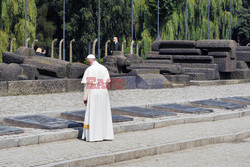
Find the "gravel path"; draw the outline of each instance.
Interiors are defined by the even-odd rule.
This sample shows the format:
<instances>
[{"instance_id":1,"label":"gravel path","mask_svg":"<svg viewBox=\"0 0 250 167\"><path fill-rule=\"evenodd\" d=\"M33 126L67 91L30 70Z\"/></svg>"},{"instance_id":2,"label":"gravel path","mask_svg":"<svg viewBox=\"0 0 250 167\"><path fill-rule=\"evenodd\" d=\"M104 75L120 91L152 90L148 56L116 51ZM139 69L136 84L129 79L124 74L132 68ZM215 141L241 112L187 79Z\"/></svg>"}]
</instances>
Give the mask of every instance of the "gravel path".
<instances>
[{"instance_id":1,"label":"gravel path","mask_svg":"<svg viewBox=\"0 0 250 167\"><path fill-rule=\"evenodd\" d=\"M161 103L184 102L204 99L225 97L234 96L250 96L250 83L246 83L244 84L227 85L209 86L190 86L182 88L155 89L145 90L138 89L132 90L117 90L108 92L110 95L111 107L122 106L141 105L146 104ZM83 92L73 92L71 93L63 93L51 94L37 95L15 96L0 97L0 116L30 113L40 113L44 111L63 111L85 109L82 102L83 96Z\"/></svg>"},{"instance_id":2,"label":"gravel path","mask_svg":"<svg viewBox=\"0 0 250 167\"><path fill-rule=\"evenodd\" d=\"M212 145L201 147L193 148L186 150L176 152L172 153L167 153L154 156L150 156L128 161L101 166L98 167L157 167L161 167L165 166L170 167L250 167L250 137L241 142L227 143Z\"/></svg>"},{"instance_id":3,"label":"gravel path","mask_svg":"<svg viewBox=\"0 0 250 167\"><path fill-rule=\"evenodd\" d=\"M204 122L198 123L177 125L143 131L130 132L117 134L115 136L115 141L99 142L87 142L80 140L75 139L73 140L60 141L51 143L47 143L36 145L34 145L4 149L0 150L0 166L20 166L18 167L27 166L37 166L49 163L80 158L90 156L104 154L133 149L144 147L157 145L185 140L205 137L209 137L218 135L229 134L244 131L250 129L250 116L243 117L234 119L211 122Z\"/></svg>"}]
</instances>

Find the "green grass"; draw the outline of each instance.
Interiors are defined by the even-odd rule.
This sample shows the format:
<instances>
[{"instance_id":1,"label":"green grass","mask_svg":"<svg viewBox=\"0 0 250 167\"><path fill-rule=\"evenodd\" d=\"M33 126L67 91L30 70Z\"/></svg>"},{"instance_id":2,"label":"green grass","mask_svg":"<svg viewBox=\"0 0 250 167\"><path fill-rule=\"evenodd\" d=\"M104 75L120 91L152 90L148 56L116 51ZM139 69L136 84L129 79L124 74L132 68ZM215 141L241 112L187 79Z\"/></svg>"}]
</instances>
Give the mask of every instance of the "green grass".
<instances>
[{"instance_id":1,"label":"green grass","mask_svg":"<svg viewBox=\"0 0 250 167\"><path fill-rule=\"evenodd\" d=\"M2 56L0 56L0 63L4 62L2 60Z\"/></svg>"}]
</instances>

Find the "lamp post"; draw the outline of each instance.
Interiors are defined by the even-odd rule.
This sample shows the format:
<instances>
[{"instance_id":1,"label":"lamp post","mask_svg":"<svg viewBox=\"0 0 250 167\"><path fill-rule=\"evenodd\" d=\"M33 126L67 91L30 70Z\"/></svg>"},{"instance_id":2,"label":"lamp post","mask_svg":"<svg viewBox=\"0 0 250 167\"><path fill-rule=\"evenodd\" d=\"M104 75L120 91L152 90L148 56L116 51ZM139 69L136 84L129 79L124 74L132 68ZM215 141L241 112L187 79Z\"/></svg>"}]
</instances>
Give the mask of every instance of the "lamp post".
<instances>
[{"instance_id":1,"label":"lamp post","mask_svg":"<svg viewBox=\"0 0 250 167\"><path fill-rule=\"evenodd\" d=\"M157 13L157 21L158 19L157 28L157 41L161 40L160 39L159 30L159 0L158 0L157 5L158 6Z\"/></svg>"},{"instance_id":2,"label":"lamp post","mask_svg":"<svg viewBox=\"0 0 250 167\"><path fill-rule=\"evenodd\" d=\"M208 40L209 38L209 19L210 9L209 0L208 1Z\"/></svg>"},{"instance_id":3,"label":"lamp post","mask_svg":"<svg viewBox=\"0 0 250 167\"><path fill-rule=\"evenodd\" d=\"M187 11L188 4L188 0L186 0L186 13L185 26L185 40L187 40L187 15L188 9Z\"/></svg>"},{"instance_id":4,"label":"lamp post","mask_svg":"<svg viewBox=\"0 0 250 167\"><path fill-rule=\"evenodd\" d=\"M131 19L132 17L131 24L131 42L133 42L133 0L132 0L132 4L131 5L132 10ZM131 54L133 54L133 50L132 48Z\"/></svg>"},{"instance_id":5,"label":"lamp post","mask_svg":"<svg viewBox=\"0 0 250 167\"><path fill-rule=\"evenodd\" d=\"M65 62L65 0L63 2L63 59Z\"/></svg>"},{"instance_id":6,"label":"lamp post","mask_svg":"<svg viewBox=\"0 0 250 167\"><path fill-rule=\"evenodd\" d=\"M25 2L25 37L24 42L26 48L27 46L26 47L26 42L27 28L27 0Z\"/></svg>"},{"instance_id":7,"label":"lamp post","mask_svg":"<svg viewBox=\"0 0 250 167\"><path fill-rule=\"evenodd\" d=\"M230 2L230 41L232 38L232 0Z\"/></svg>"},{"instance_id":8,"label":"lamp post","mask_svg":"<svg viewBox=\"0 0 250 167\"><path fill-rule=\"evenodd\" d=\"M99 4L98 7L99 5L98 9L99 13L98 11L98 61L100 64L100 0L99 0Z\"/></svg>"}]
</instances>

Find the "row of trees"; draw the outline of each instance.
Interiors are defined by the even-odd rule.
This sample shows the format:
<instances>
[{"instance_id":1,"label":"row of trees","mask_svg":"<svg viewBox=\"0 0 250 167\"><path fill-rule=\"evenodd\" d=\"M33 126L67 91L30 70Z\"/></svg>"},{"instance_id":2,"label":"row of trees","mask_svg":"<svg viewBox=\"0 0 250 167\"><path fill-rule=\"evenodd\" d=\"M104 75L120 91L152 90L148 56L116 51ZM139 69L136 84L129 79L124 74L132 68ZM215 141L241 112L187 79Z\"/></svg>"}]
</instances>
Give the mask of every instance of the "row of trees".
<instances>
[{"instance_id":1,"label":"row of trees","mask_svg":"<svg viewBox=\"0 0 250 167\"><path fill-rule=\"evenodd\" d=\"M74 61L83 61L88 53L88 49L89 41L97 38L98 30L98 0L66 0L66 60L68 56L68 51L69 41L73 39L76 41L73 45L73 49ZM61 40L63 35L63 0L27 0L28 4L27 35L31 40L38 39L37 45L46 48L48 54L50 54L51 43L54 38ZM113 38L113 36L117 36L121 42L127 40L127 46L125 52L129 53L129 43L131 40L131 0L101 0L101 44L102 56L104 53L104 45L106 41ZM14 45L14 50L18 47L24 45L25 5L25 0L0 0L0 12L1 16L0 21L0 56L3 51L7 51L9 48L10 39L15 38L17 39ZM156 40L157 34L157 0L134 0L134 41L142 41L140 56L145 57L150 49L152 42ZM185 39L185 22L186 0L160 0L160 33L163 40ZM210 0L210 39L229 39L230 23L230 0ZM188 39L192 40L207 39L207 4L208 0L188 0ZM249 2L246 0L232 0L232 11L233 17L232 21L233 33L233 39L244 45L250 40L249 31Z\"/></svg>"}]
</instances>

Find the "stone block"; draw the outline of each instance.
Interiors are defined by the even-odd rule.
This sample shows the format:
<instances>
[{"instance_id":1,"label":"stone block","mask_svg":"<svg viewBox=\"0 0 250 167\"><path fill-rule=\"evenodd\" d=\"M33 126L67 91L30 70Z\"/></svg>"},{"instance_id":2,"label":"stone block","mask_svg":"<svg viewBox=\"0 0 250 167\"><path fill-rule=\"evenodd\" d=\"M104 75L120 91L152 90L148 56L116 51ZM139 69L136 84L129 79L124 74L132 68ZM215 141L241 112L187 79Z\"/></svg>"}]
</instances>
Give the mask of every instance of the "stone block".
<instances>
[{"instance_id":1,"label":"stone block","mask_svg":"<svg viewBox=\"0 0 250 167\"><path fill-rule=\"evenodd\" d=\"M44 129L57 129L68 128L79 127L83 126L83 124L78 122L70 121L62 119L49 117L45 116L37 115L32 115L28 116L14 117L8 118L4 118L3 123L4 121L4 125L7 125L21 127L35 128Z\"/></svg>"},{"instance_id":2,"label":"stone block","mask_svg":"<svg viewBox=\"0 0 250 167\"><path fill-rule=\"evenodd\" d=\"M36 66L40 74L45 75L46 75L54 77L63 78L67 76L68 75L68 71L66 65L70 63L65 62L61 60L50 58L38 56L36 57L35 57L27 59L24 60L24 64L28 64Z\"/></svg>"},{"instance_id":3,"label":"stone block","mask_svg":"<svg viewBox=\"0 0 250 167\"><path fill-rule=\"evenodd\" d=\"M61 113L61 117L64 119L79 121L84 121L85 115L85 111L74 111L72 112L65 112ZM112 113L112 121L115 122L120 122L133 121L133 118L129 117L126 117L118 115L113 115Z\"/></svg>"},{"instance_id":4,"label":"stone block","mask_svg":"<svg viewBox=\"0 0 250 167\"><path fill-rule=\"evenodd\" d=\"M211 64L205 63L207 64L201 63L194 63L196 64L192 63L175 63L175 64L184 68L200 68L211 69L218 70L218 65L216 64Z\"/></svg>"},{"instance_id":5,"label":"stone block","mask_svg":"<svg viewBox=\"0 0 250 167\"><path fill-rule=\"evenodd\" d=\"M117 133L125 132L134 131L139 131L151 129L155 128L154 125L154 123L153 122L149 122L147 123L135 123L131 124L117 125L119 126L115 125L114 126L114 132Z\"/></svg>"},{"instance_id":6,"label":"stone block","mask_svg":"<svg viewBox=\"0 0 250 167\"><path fill-rule=\"evenodd\" d=\"M68 78L82 78L86 69L89 67L88 65L80 63L71 63L67 65L68 73Z\"/></svg>"},{"instance_id":7,"label":"stone block","mask_svg":"<svg viewBox=\"0 0 250 167\"><path fill-rule=\"evenodd\" d=\"M15 54L16 53L8 52L4 52L2 53L3 57L2 55L3 62L8 64L13 63L22 64L27 57Z\"/></svg>"},{"instance_id":8,"label":"stone block","mask_svg":"<svg viewBox=\"0 0 250 167\"><path fill-rule=\"evenodd\" d=\"M155 51L159 51L160 49L160 41L157 41L152 43L152 48L151 46L152 49L150 50Z\"/></svg>"},{"instance_id":9,"label":"stone block","mask_svg":"<svg viewBox=\"0 0 250 167\"><path fill-rule=\"evenodd\" d=\"M36 80L18 81L8 82L9 95L13 96L14 95L20 95L31 94L35 94L54 93L61 93L66 92L66 80L62 80L56 79L58 80Z\"/></svg>"},{"instance_id":10,"label":"stone block","mask_svg":"<svg viewBox=\"0 0 250 167\"><path fill-rule=\"evenodd\" d=\"M0 136L3 135L7 135L18 134L23 133L25 132L21 129L12 127L4 126L0 125Z\"/></svg>"},{"instance_id":11,"label":"stone block","mask_svg":"<svg viewBox=\"0 0 250 167\"><path fill-rule=\"evenodd\" d=\"M250 99L249 98L237 97L228 97L226 98L222 98L221 100L227 101L235 103L240 103L248 105L250 105Z\"/></svg>"},{"instance_id":12,"label":"stone block","mask_svg":"<svg viewBox=\"0 0 250 167\"><path fill-rule=\"evenodd\" d=\"M214 63L218 64L218 71L221 72L232 72L236 70L236 59L230 59L230 57L217 57L215 58L214 59Z\"/></svg>"},{"instance_id":13,"label":"stone block","mask_svg":"<svg viewBox=\"0 0 250 167\"><path fill-rule=\"evenodd\" d=\"M7 96L8 94L8 82L6 81L0 81L0 96ZM1 77L1 73L0 75Z\"/></svg>"},{"instance_id":14,"label":"stone block","mask_svg":"<svg viewBox=\"0 0 250 167\"><path fill-rule=\"evenodd\" d=\"M165 144L157 146L156 150L157 148L157 154L159 154L173 152L181 150L181 143L177 142L175 143L173 143Z\"/></svg>"},{"instance_id":15,"label":"stone block","mask_svg":"<svg viewBox=\"0 0 250 167\"><path fill-rule=\"evenodd\" d=\"M171 82L168 81L163 75L159 74L137 74L137 79L136 81L138 90L139 89L160 89L168 87L172 87Z\"/></svg>"},{"instance_id":16,"label":"stone block","mask_svg":"<svg viewBox=\"0 0 250 167\"><path fill-rule=\"evenodd\" d=\"M237 60L239 61L250 62L250 51L238 51L236 52L237 56Z\"/></svg>"},{"instance_id":17,"label":"stone block","mask_svg":"<svg viewBox=\"0 0 250 167\"><path fill-rule=\"evenodd\" d=\"M35 51L33 48L24 47L20 47L16 50L15 54L20 55L26 57L35 57L36 56Z\"/></svg>"},{"instance_id":18,"label":"stone block","mask_svg":"<svg viewBox=\"0 0 250 167\"><path fill-rule=\"evenodd\" d=\"M70 131L68 132L60 132L48 133L44 133L40 135L39 136L39 143L37 144L46 143L58 141L64 140L75 139L77 138L79 131Z\"/></svg>"},{"instance_id":19,"label":"stone block","mask_svg":"<svg viewBox=\"0 0 250 167\"><path fill-rule=\"evenodd\" d=\"M206 75L206 80L211 80L220 79L219 73L216 69L212 69L208 68L210 69L200 68L184 68L185 72L185 74L201 73L205 73Z\"/></svg>"},{"instance_id":20,"label":"stone block","mask_svg":"<svg viewBox=\"0 0 250 167\"><path fill-rule=\"evenodd\" d=\"M170 82L176 83L189 84L190 82L190 76L189 75L185 75L179 74L175 75L163 74L165 78L166 77Z\"/></svg>"},{"instance_id":21,"label":"stone block","mask_svg":"<svg viewBox=\"0 0 250 167\"><path fill-rule=\"evenodd\" d=\"M229 52L210 52L209 51L208 56L219 57L229 57L230 59L230 55Z\"/></svg>"},{"instance_id":22,"label":"stone block","mask_svg":"<svg viewBox=\"0 0 250 167\"><path fill-rule=\"evenodd\" d=\"M209 113L214 111L211 109L197 107L185 105L177 104L178 103L173 103L171 104L166 104L158 105L154 105L153 108L154 108L166 111L173 112L185 113L194 114Z\"/></svg>"},{"instance_id":23,"label":"stone block","mask_svg":"<svg viewBox=\"0 0 250 167\"><path fill-rule=\"evenodd\" d=\"M210 78L208 78L206 73L197 73L187 72L186 75L189 75L191 81L192 80L207 80Z\"/></svg>"},{"instance_id":24,"label":"stone block","mask_svg":"<svg viewBox=\"0 0 250 167\"><path fill-rule=\"evenodd\" d=\"M239 113L227 113L225 114L218 114L214 117L214 121L223 120L231 119L238 118L239 117Z\"/></svg>"},{"instance_id":25,"label":"stone block","mask_svg":"<svg viewBox=\"0 0 250 167\"><path fill-rule=\"evenodd\" d=\"M129 73L133 75L142 74L160 74L160 70L156 69L134 69Z\"/></svg>"},{"instance_id":26,"label":"stone block","mask_svg":"<svg viewBox=\"0 0 250 167\"><path fill-rule=\"evenodd\" d=\"M228 102L224 101L219 101L210 99L208 100L195 101L191 102L191 104L198 105L204 107L212 107L221 108L229 110L232 110L240 108L245 108L246 106L247 105L241 104Z\"/></svg>"},{"instance_id":27,"label":"stone block","mask_svg":"<svg viewBox=\"0 0 250 167\"><path fill-rule=\"evenodd\" d=\"M132 116L147 117L152 117L169 116L174 116L177 114L168 112L155 109L147 108L145 108L133 106L131 107L126 107L112 108L112 113L118 115L128 115Z\"/></svg>"},{"instance_id":28,"label":"stone block","mask_svg":"<svg viewBox=\"0 0 250 167\"><path fill-rule=\"evenodd\" d=\"M237 46L236 51L249 51L250 53L250 46Z\"/></svg>"},{"instance_id":29,"label":"stone block","mask_svg":"<svg viewBox=\"0 0 250 167\"><path fill-rule=\"evenodd\" d=\"M163 60L157 59L146 59L148 60L144 60L144 63L154 64L158 65L156 64L173 64L173 61L172 60L168 60L162 59Z\"/></svg>"},{"instance_id":30,"label":"stone block","mask_svg":"<svg viewBox=\"0 0 250 167\"><path fill-rule=\"evenodd\" d=\"M2 149L14 147L18 147L18 139L16 138L10 138L12 139L6 138L8 139L1 139L0 142L0 149Z\"/></svg>"},{"instance_id":31,"label":"stone block","mask_svg":"<svg viewBox=\"0 0 250 167\"><path fill-rule=\"evenodd\" d=\"M19 76L22 75L23 75L23 68L18 64L13 64L15 63L10 64L0 63L0 81L14 81L19 80Z\"/></svg>"},{"instance_id":32,"label":"stone block","mask_svg":"<svg viewBox=\"0 0 250 167\"><path fill-rule=\"evenodd\" d=\"M195 41L185 40L162 40L164 41L160 41L160 48L194 48L196 44L196 42Z\"/></svg>"},{"instance_id":33,"label":"stone block","mask_svg":"<svg viewBox=\"0 0 250 167\"><path fill-rule=\"evenodd\" d=\"M172 55L159 55L159 52L155 52L151 51L151 53L150 51L146 57L148 59L164 59L171 60L172 59Z\"/></svg>"},{"instance_id":34,"label":"stone block","mask_svg":"<svg viewBox=\"0 0 250 167\"><path fill-rule=\"evenodd\" d=\"M39 136L38 135L35 135L31 136L24 136L19 138L18 142L18 146L26 146L35 144L39 144Z\"/></svg>"},{"instance_id":35,"label":"stone block","mask_svg":"<svg viewBox=\"0 0 250 167\"><path fill-rule=\"evenodd\" d=\"M248 69L248 67L246 63L247 62L241 61L236 61L236 68L239 69Z\"/></svg>"},{"instance_id":36,"label":"stone block","mask_svg":"<svg viewBox=\"0 0 250 167\"><path fill-rule=\"evenodd\" d=\"M179 49L175 48L177 49L160 49L159 54L175 55L201 55L201 50L199 49L183 49L177 48Z\"/></svg>"},{"instance_id":37,"label":"stone block","mask_svg":"<svg viewBox=\"0 0 250 167\"><path fill-rule=\"evenodd\" d=\"M188 55L173 55L172 58L174 63L214 63L214 57L212 56L204 56Z\"/></svg>"},{"instance_id":38,"label":"stone block","mask_svg":"<svg viewBox=\"0 0 250 167\"><path fill-rule=\"evenodd\" d=\"M80 92L84 91L84 84L81 84L81 79L68 79L66 80L66 84L67 90L65 91L70 92L77 92L81 91Z\"/></svg>"},{"instance_id":39,"label":"stone block","mask_svg":"<svg viewBox=\"0 0 250 167\"><path fill-rule=\"evenodd\" d=\"M231 79L245 79L250 78L250 69L236 69L235 71L230 73Z\"/></svg>"},{"instance_id":40,"label":"stone block","mask_svg":"<svg viewBox=\"0 0 250 167\"><path fill-rule=\"evenodd\" d=\"M157 154L157 150L155 146L151 146L153 147L142 148L136 149L132 151L135 151L134 155L136 156L133 158L139 158L148 156L152 156Z\"/></svg>"},{"instance_id":41,"label":"stone block","mask_svg":"<svg viewBox=\"0 0 250 167\"><path fill-rule=\"evenodd\" d=\"M202 146L202 139L193 139L189 140L186 140L181 142L180 145L180 149L183 150L190 148L201 146Z\"/></svg>"},{"instance_id":42,"label":"stone block","mask_svg":"<svg viewBox=\"0 0 250 167\"><path fill-rule=\"evenodd\" d=\"M35 80L37 77L38 79L39 73L37 70L36 66L27 64L20 64L20 65L23 69L23 74L27 76L29 80Z\"/></svg>"},{"instance_id":43,"label":"stone block","mask_svg":"<svg viewBox=\"0 0 250 167\"><path fill-rule=\"evenodd\" d=\"M136 54L125 54L124 56L128 58L128 60L132 63L130 64L139 63L143 63L143 61L144 61L142 57L141 57Z\"/></svg>"},{"instance_id":44,"label":"stone block","mask_svg":"<svg viewBox=\"0 0 250 167\"><path fill-rule=\"evenodd\" d=\"M172 119L169 119L161 121L163 120L157 121L155 121L154 127L156 128L169 126L174 125L184 124L185 123L185 119L183 118L176 118Z\"/></svg>"},{"instance_id":45,"label":"stone block","mask_svg":"<svg viewBox=\"0 0 250 167\"><path fill-rule=\"evenodd\" d=\"M111 77L111 81L107 86L108 89L115 90L131 89L136 89L137 85L136 87L136 76L117 76L115 77Z\"/></svg>"}]
</instances>

